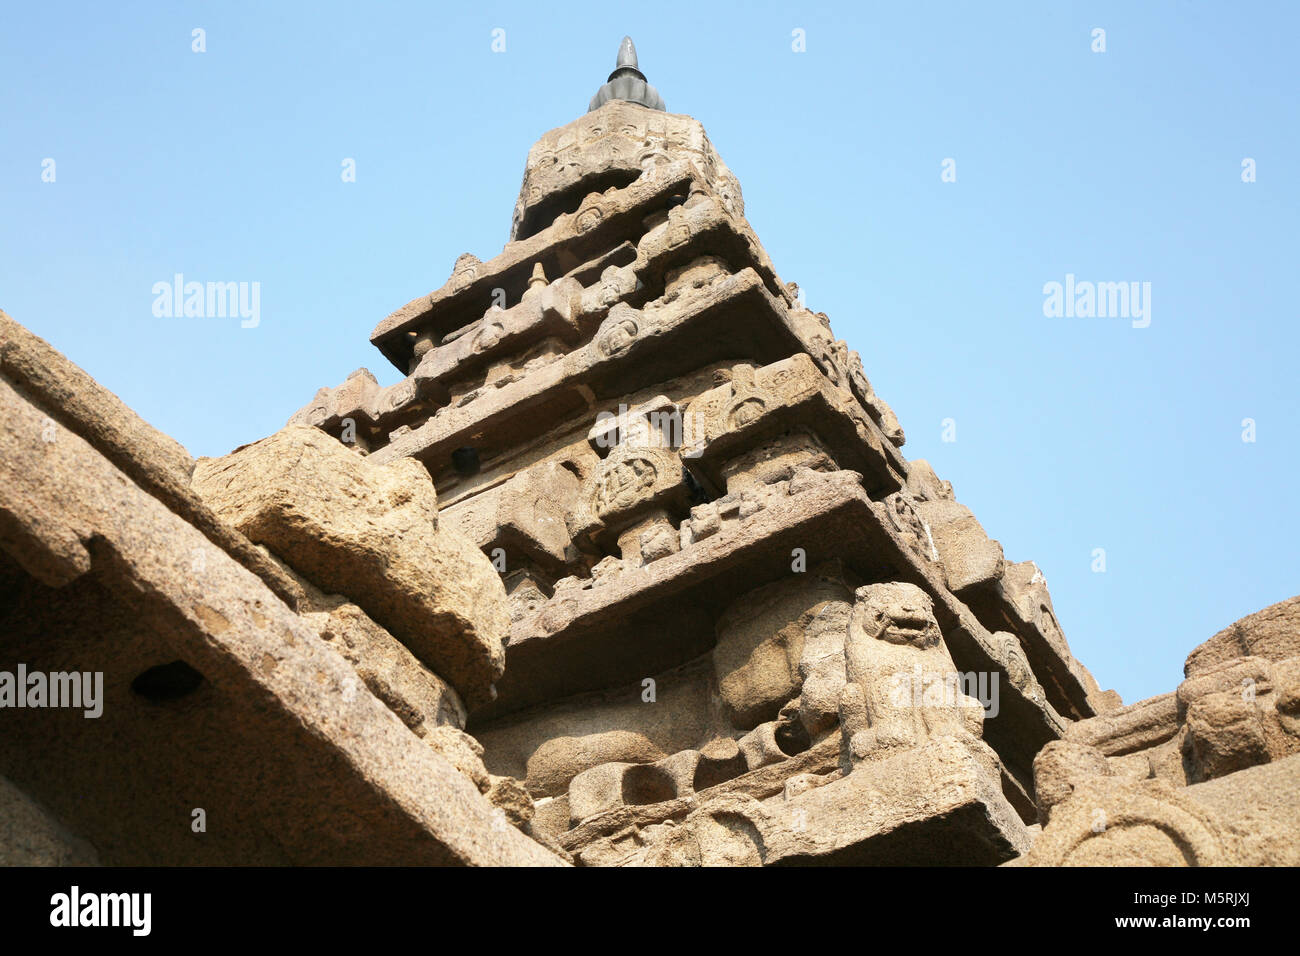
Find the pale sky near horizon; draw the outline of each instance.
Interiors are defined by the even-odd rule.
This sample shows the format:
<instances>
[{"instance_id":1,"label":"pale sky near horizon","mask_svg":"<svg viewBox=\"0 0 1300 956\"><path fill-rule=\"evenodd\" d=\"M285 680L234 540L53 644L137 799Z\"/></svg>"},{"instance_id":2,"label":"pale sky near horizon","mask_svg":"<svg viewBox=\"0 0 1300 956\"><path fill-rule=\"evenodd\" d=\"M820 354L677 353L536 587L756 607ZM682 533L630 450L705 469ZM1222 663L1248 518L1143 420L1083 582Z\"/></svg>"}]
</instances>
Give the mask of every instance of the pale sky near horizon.
<instances>
[{"instance_id":1,"label":"pale sky near horizon","mask_svg":"<svg viewBox=\"0 0 1300 956\"><path fill-rule=\"evenodd\" d=\"M621 36L635 38L642 68L672 110L697 117L743 187L747 216L785 281L798 281L812 310L827 312L907 431L906 456L929 460L1012 559L1038 562L1075 655L1128 702L1176 688L1187 652L1233 620L1300 591L1295 570L1297 441L1296 214L1300 207L1295 5L1285 3L721 4L329 3L54 3L9 6L0 35L0 219L0 308L46 339L195 455L218 455L275 431L319 389L366 365L387 385L399 375L368 343L369 331L392 310L442 285L460 252L491 258L505 242L528 147L544 132L578 117L612 68ZM180 273L188 280L259 283L259 319L156 317L152 287ZM1044 315L1045 285L1138 282L1151 320ZM355 160L356 182L341 179L344 160ZM504 52L493 52L493 30L504 30Z\"/></svg>"}]
</instances>

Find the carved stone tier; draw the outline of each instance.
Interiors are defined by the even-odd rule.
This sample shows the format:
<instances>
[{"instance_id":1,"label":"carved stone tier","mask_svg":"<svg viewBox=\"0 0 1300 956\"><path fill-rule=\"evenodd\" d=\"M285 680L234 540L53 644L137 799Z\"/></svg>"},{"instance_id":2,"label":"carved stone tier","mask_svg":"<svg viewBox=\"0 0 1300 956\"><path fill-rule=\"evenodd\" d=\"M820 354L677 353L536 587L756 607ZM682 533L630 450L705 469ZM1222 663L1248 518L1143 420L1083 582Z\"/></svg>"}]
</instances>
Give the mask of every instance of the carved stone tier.
<instances>
[{"instance_id":1,"label":"carved stone tier","mask_svg":"<svg viewBox=\"0 0 1300 956\"><path fill-rule=\"evenodd\" d=\"M956 860L973 865L997 865L1028 850L1032 837L999 788L996 756L976 739L943 737L872 763L861 764L848 775L814 773L831 753L810 751L786 765L765 768L694 795L648 806L624 806L590 818L561 837L561 843L587 865L625 866L892 865L950 865Z\"/></svg>"},{"instance_id":2,"label":"carved stone tier","mask_svg":"<svg viewBox=\"0 0 1300 956\"><path fill-rule=\"evenodd\" d=\"M594 420L597 404L723 359L747 359L763 365L802 351L802 343L788 323L786 311L751 269L733 275L719 275L708 285L687 291L670 306L652 302L640 311L629 307L613 309L589 344L514 380L505 379L464 396L458 404L440 409L427 422L372 453L381 462L411 455L423 461L436 478L451 462L451 452L463 447L475 447L479 461L510 452L511 448L537 436L539 422L558 423L577 413L589 412ZM879 454L900 474L906 465L870 418L860 423Z\"/></svg>"},{"instance_id":3,"label":"carved stone tier","mask_svg":"<svg viewBox=\"0 0 1300 956\"><path fill-rule=\"evenodd\" d=\"M709 184L723 198L728 212L739 219L745 215L740 185L713 148L701 123L688 116L649 110L630 103L614 101L544 135L530 150L511 230L511 240L525 239L551 224L559 214L573 210L591 192L601 192L611 185L624 186L648 173L657 173L680 157L688 157Z\"/></svg>"},{"instance_id":4,"label":"carved stone tier","mask_svg":"<svg viewBox=\"0 0 1300 956\"><path fill-rule=\"evenodd\" d=\"M554 596L533 614L513 623L507 649L507 665L496 700L471 716L478 727L521 707L652 676L707 652L713 644L715 620L729 600L764 583L790 577L792 553L802 548L811 568L824 559L841 559L862 581L897 580L914 583L931 596L947 647L960 671L999 673L999 715L986 721L984 735L1029 793L1030 765L1039 748L1062 733L1066 723L1041 696L1025 696L1025 682L1008 672L1008 651L954 598L934 571L915 559L890 522L882 505L871 501L852 471L820 475L806 470L792 482L778 484L744 519L739 509L710 536L684 544L679 551L627 572L614 567L590 579L558 582Z\"/></svg>"},{"instance_id":5,"label":"carved stone tier","mask_svg":"<svg viewBox=\"0 0 1300 956\"><path fill-rule=\"evenodd\" d=\"M509 243L501 254L486 262L462 255L447 283L432 293L413 300L377 325L370 339L401 371L407 372L417 339L424 335L436 346L449 335L481 319L490 308L521 301L537 264L549 278L575 277L586 285L604 277L610 266L628 268L644 288L654 288L671 267L685 264L700 247L738 265L750 265L760 273L773 292L792 304L764 251L745 222L732 216L689 161L675 160L656 174L625 187L588 196L576 213L561 215L552 225L528 239ZM626 245L635 257L624 264Z\"/></svg>"}]
</instances>

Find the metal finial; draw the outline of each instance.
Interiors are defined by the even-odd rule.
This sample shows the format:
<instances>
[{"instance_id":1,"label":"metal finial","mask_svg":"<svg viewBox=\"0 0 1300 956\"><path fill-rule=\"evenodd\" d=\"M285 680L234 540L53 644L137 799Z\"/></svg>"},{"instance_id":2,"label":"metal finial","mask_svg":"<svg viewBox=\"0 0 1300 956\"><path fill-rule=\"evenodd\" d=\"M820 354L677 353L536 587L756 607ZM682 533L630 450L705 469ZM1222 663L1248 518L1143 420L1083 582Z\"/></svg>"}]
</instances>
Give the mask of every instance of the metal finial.
<instances>
[{"instance_id":1,"label":"metal finial","mask_svg":"<svg viewBox=\"0 0 1300 956\"><path fill-rule=\"evenodd\" d=\"M630 36L625 36L620 45L615 69L609 76L608 80L591 100L588 112L592 111L612 100L621 100L636 103L651 109L665 111L666 107L662 98L656 89L648 83L644 75L640 70L635 46Z\"/></svg>"},{"instance_id":2,"label":"metal finial","mask_svg":"<svg viewBox=\"0 0 1300 956\"><path fill-rule=\"evenodd\" d=\"M630 36L624 36L620 46L616 64L616 68L629 67L633 69L638 69L638 60L635 46Z\"/></svg>"}]
</instances>

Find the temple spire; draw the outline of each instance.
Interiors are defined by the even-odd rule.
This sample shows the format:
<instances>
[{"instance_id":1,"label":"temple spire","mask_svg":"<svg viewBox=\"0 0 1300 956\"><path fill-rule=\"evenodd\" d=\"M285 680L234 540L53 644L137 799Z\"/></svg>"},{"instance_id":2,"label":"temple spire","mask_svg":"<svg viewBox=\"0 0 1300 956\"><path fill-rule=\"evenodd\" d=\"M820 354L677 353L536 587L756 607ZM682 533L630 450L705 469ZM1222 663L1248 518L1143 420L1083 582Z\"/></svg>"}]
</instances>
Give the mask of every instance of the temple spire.
<instances>
[{"instance_id":1,"label":"temple spire","mask_svg":"<svg viewBox=\"0 0 1300 956\"><path fill-rule=\"evenodd\" d=\"M588 112L593 111L612 100L621 100L636 103L651 109L665 111L666 107L661 96L655 88L647 82L646 78L640 70L635 46L630 36L625 36L620 45L615 69L591 100Z\"/></svg>"}]
</instances>

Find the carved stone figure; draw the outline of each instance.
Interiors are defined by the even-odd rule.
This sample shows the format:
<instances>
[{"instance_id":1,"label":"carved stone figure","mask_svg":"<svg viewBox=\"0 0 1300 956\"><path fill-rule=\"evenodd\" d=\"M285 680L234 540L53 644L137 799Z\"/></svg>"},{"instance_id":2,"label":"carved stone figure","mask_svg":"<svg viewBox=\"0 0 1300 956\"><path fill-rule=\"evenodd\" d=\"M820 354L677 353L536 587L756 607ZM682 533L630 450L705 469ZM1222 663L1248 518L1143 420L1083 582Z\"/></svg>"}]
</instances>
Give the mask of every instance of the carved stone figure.
<instances>
[{"instance_id":1,"label":"carved stone figure","mask_svg":"<svg viewBox=\"0 0 1300 956\"><path fill-rule=\"evenodd\" d=\"M917 586L905 583L874 584L858 589L845 646L847 684L840 697L840 727L851 764L895 749L916 747L930 736L969 734L977 737L982 733L983 705L965 694L935 618L931 599Z\"/></svg>"}]
</instances>

